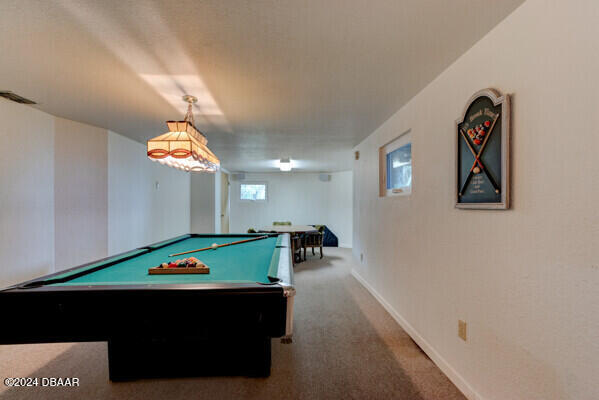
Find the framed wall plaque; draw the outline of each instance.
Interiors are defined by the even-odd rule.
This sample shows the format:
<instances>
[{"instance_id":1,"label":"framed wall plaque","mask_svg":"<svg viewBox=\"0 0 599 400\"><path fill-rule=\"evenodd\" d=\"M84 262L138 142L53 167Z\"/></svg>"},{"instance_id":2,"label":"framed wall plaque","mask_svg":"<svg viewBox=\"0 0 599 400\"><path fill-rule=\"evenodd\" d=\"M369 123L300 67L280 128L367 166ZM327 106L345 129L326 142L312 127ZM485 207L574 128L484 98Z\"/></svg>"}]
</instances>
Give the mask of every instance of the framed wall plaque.
<instances>
[{"instance_id":1,"label":"framed wall plaque","mask_svg":"<svg viewBox=\"0 0 599 400\"><path fill-rule=\"evenodd\" d=\"M470 209L509 209L509 150L510 128L510 100L508 95L501 95L493 89L484 89L474 94L467 103L461 117L456 121L457 159L457 176L456 207Z\"/></svg>"}]
</instances>

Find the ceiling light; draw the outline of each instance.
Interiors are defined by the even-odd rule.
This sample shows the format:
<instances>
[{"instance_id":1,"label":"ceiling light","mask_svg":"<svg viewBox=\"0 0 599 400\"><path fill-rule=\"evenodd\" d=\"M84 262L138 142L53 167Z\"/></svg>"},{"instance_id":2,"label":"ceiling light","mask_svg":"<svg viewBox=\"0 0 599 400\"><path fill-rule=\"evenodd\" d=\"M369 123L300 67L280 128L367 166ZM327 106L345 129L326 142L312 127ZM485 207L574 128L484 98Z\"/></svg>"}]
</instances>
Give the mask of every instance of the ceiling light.
<instances>
[{"instance_id":1,"label":"ceiling light","mask_svg":"<svg viewBox=\"0 0 599 400\"><path fill-rule=\"evenodd\" d=\"M197 98L186 94L182 99L188 103L188 108L183 121L167 121L168 132L147 141L147 155L150 160L158 162L162 164L189 172L214 172L218 170L220 166L220 161L210 150L207 146L207 140L205 136L195 128L192 108L192 104L197 103Z\"/></svg>"},{"instance_id":2,"label":"ceiling light","mask_svg":"<svg viewBox=\"0 0 599 400\"><path fill-rule=\"evenodd\" d=\"M281 158L279 164L280 171L286 171L284 172L291 171L292 167L291 164L291 160L288 158Z\"/></svg>"}]
</instances>

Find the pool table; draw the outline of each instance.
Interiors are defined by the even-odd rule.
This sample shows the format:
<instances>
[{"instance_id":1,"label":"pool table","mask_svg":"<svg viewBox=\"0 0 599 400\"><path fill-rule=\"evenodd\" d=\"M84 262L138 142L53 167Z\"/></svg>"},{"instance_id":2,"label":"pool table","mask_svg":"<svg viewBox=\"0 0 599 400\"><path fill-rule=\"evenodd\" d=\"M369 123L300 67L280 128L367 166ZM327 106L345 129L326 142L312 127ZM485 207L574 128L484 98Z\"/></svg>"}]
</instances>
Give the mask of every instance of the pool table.
<instances>
[{"instance_id":1,"label":"pool table","mask_svg":"<svg viewBox=\"0 0 599 400\"><path fill-rule=\"evenodd\" d=\"M262 236L246 234L190 234L146 246L9 287L0 291L0 308L7 316L0 332L0 344L62 342L107 341L109 377L113 381L152 377L213 374L242 374L254 376L269 376L271 364L271 338L282 337L285 342L291 342L294 297L293 276L289 235L269 234L263 239L172 258L170 254ZM167 261L194 255L210 268L210 274L148 275L148 269Z\"/></svg>"}]
</instances>

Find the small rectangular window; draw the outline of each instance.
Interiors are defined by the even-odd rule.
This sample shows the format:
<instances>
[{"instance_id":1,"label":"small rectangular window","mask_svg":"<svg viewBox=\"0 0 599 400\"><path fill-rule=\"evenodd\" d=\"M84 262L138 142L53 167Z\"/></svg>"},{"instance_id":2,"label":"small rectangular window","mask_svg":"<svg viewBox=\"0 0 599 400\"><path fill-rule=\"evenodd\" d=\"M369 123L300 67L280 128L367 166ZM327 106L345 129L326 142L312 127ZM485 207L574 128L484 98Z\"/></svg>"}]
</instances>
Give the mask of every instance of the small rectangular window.
<instances>
[{"instance_id":1,"label":"small rectangular window","mask_svg":"<svg viewBox=\"0 0 599 400\"><path fill-rule=\"evenodd\" d=\"M411 160L411 143L409 143L387 154L387 189L407 188L411 186L412 171Z\"/></svg>"},{"instance_id":2,"label":"small rectangular window","mask_svg":"<svg viewBox=\"0 0 599 400\"><path fill-rule=\"evenodd\" d=\"M267 187L266 183L242 183L240 186L240 200L262 201L266 201L267 191Z\"/></svg>"},{"instance_id":3,"label":"small rectangular window","mask_svg":"<svg viewBox=\"0 0 599 400\"><path fill-rule=\"evenodd\" d=\"M380 187L379 196L408 195L411 193L412 179L412 154L411 135L409 130L384 146L379 149L380 181Z\"/></svg>"}]
</instances>

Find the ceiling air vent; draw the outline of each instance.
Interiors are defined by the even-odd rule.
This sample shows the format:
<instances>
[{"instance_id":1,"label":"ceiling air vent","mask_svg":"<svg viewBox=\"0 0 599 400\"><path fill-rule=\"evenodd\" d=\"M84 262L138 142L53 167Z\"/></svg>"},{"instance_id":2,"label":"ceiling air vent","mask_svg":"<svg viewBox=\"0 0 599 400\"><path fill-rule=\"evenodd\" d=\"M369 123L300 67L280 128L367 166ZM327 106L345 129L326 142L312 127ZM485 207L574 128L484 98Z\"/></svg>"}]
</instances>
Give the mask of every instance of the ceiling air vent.
<instances>
[{"instance_id":1,"label":"ceiling air vent","mask_svg":"<svg viewBox=\"0 0 599 400\"><path fill-rule=\"evenodd\" d=\"M0 91L0 97L2 97L15 102L22 104L37 104L37 103L33 101L20 96L10 91Z\"/></svg>"}]
</instances>

